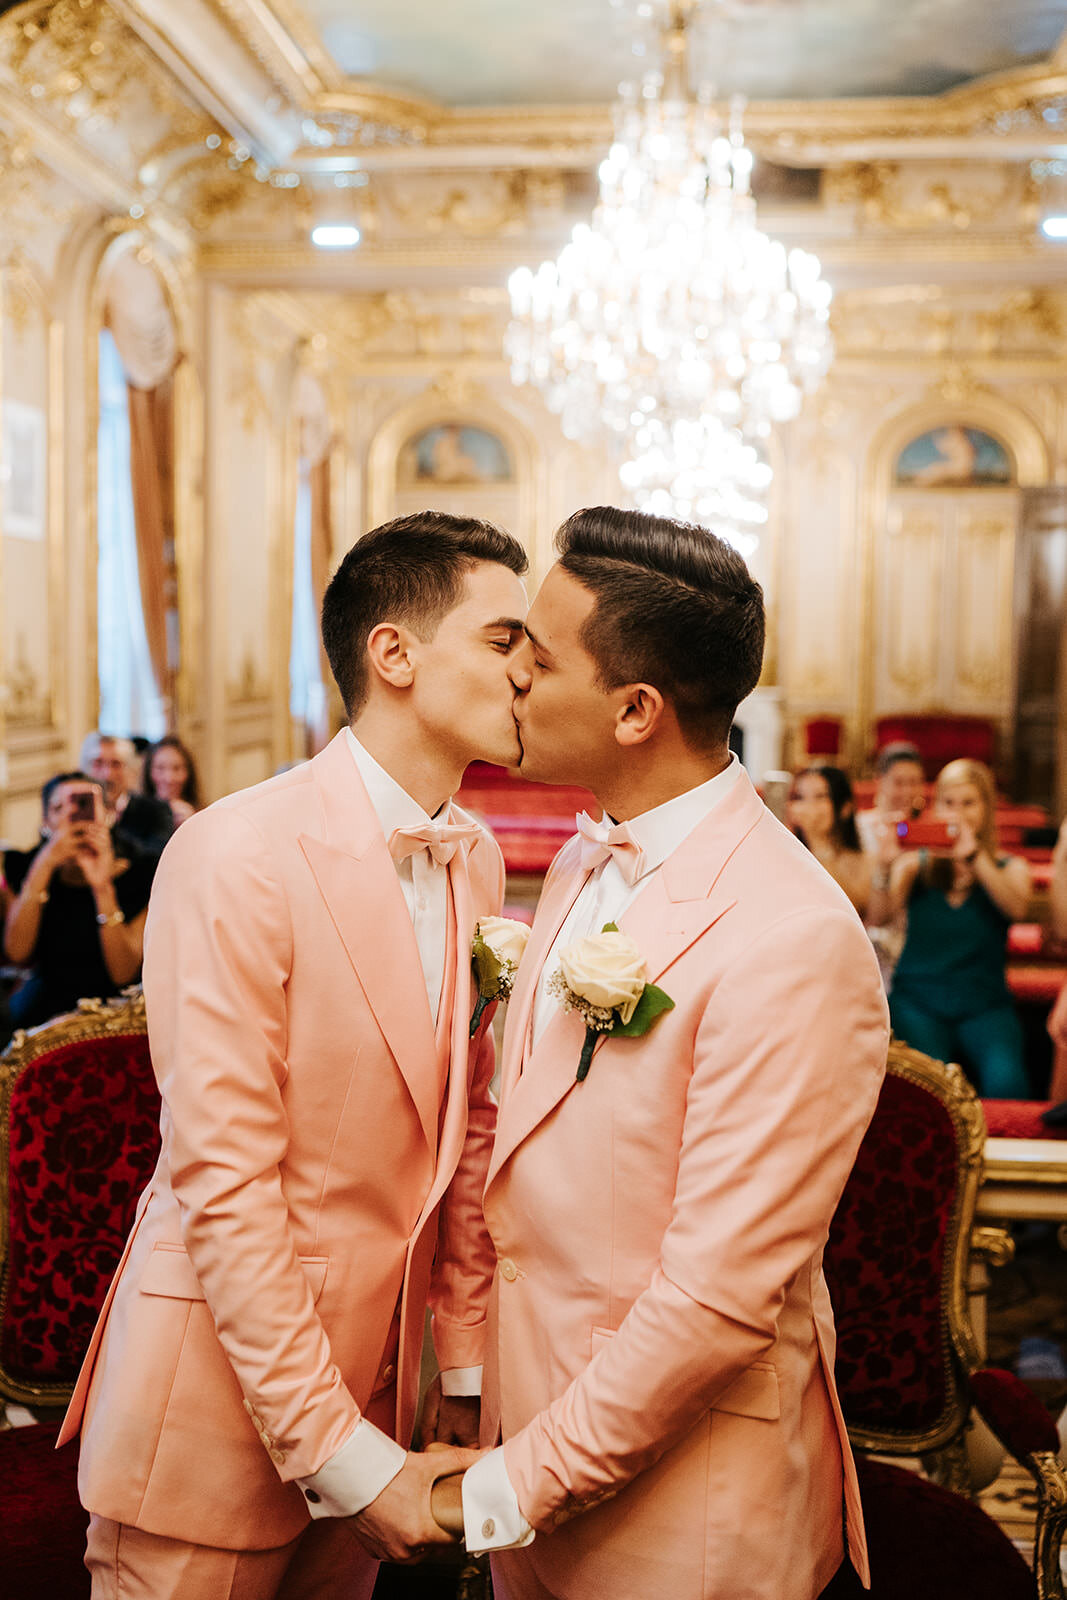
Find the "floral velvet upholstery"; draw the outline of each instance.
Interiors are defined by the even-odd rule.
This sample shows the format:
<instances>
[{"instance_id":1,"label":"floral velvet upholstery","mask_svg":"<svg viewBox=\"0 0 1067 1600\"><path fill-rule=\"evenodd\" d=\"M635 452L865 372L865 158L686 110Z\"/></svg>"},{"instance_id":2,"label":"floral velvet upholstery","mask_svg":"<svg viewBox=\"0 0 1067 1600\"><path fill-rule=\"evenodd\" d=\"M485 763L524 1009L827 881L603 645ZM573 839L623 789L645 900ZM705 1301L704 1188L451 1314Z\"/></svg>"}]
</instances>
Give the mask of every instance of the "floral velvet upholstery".
<instances>
[{"instance_id":1,"label":"floral velvet upholstery","mask_svg":"<svg viewBox=\"0 0 1067 1600\"><path fill-rule=\"evenodd\" d=\"M948 1405L948 1336L942 1305L947 1239L957 1188L957 1146L950 1114L935 1096L909 1080L889 1074L832 1225L825 1261L838 1335L836 1380L849 1427L895 1433L925 1433L937 1425Z\"/></svg>"},{"instance_id":2,"label":"floral velvet upholstery","mask_svg":"<svg viewBox=\"0 0 1067 1600\"><path fill-rule=\"evenodd\" d=\"M74 1381L132 1221L137 1199L151 1174L159 1151L159 1098L150 1065L147 1036L142 1032L64 1043L28 1062L10 1083L6 1107L8 1147L7 1248L0 1305L0 1370L19 1385L69 1385Z\"/></svg>"},{"instance_id":3,"label":"floral velvet upholstery","mask_svg":"<svg viewBox=\"0 0 1067 1600\"><path fill-rule=\"evenodd\" d=\"M88 1515L79 1504L77 1486L78 1450L71 1446L57 1452L55 1445L60 1422L56 1421L0 1432L0 1592L5 1600L90 1600L90 1577L83 1563Z\"/></svg>"}]
</instances>

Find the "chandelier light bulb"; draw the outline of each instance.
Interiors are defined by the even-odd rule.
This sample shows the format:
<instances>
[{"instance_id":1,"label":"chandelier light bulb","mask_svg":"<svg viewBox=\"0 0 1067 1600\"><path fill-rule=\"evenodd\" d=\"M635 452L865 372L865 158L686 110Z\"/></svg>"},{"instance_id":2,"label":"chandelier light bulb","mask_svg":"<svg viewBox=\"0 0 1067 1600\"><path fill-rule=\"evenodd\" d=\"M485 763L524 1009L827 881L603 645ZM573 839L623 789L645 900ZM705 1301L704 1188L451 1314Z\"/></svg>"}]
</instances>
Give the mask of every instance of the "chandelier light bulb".
<instances>
[{"instance_id":1,"label":"chandelier light bulb","mask_svg":"<svg viewBox=\"0 0 1067 1600\"><path fill-rule=\"evenodd\" d=\"M513 316L505 340L514 382L538 385L569 439L613 441L621 453L620 481L639 506L708 523L749 553L765 518L771 467L750 443L767 439L772 426L793 419L827 372L832 356L829 316L832 292L813 253L771 239L759 229L749 183L754 157L743 141L737 106L726 128L707 99L685 98L685 40L674 31L665 41L672 91L665 92L662 72L648 75L639 92L625 89L616 108L615 140L599 169L599 196L591 224L579 223L556 260L514 272L508 282Z\"/></svg>"}]
</instances>

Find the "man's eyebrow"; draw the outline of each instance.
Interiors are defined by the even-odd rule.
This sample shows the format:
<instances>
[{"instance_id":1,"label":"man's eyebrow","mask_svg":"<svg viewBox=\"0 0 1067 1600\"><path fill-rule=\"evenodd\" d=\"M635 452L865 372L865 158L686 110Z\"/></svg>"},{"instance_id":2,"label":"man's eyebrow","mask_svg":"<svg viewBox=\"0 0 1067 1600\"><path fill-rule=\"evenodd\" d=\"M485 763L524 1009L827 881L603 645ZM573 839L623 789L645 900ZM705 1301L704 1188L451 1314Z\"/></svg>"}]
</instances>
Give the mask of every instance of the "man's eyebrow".
<instances>
[{"instance_id":1,"label":"man's eyebrow","mask_svg":"<svg viewBox=\"0 0 1067 1600\"><path fill-rule=\"evenodd\" d=\"M485 631L504 631L522 633L524 629L524 625L521 619L504 617L500 617L484 625Z\"/></svg>"},{"instance_id":2,"label":"man's eyebrow","mask_svg":"<svg viewBox=\"0 0 1067 1600\"><path fill-rule=\"evenodd\" d=\"M552 654L542 642L533 634L528 625L524 624L523 630L533 647L549 660L554 660Z\"/></svg>"}]
</instances>

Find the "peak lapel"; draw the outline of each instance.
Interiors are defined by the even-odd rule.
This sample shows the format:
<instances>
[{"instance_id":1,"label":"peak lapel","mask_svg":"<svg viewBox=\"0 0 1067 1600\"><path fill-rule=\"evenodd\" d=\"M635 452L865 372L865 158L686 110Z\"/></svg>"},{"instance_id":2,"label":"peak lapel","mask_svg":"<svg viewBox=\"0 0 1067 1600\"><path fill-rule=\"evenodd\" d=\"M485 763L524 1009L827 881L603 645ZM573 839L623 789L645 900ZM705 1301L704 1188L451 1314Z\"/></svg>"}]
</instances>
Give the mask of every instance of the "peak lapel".
<instances>
[{"instance_id":1,"label":"peak lapel","mask_svg":"<svg viewBox=\"0 0 1067 1600\"><path fill-rule=\"evenodd\" d=\"M736 903L733 896L722 891L717 882L727 861L766 811L744 772L719 806L687 837L620 918L619 927L634 939L645 958L650 982L657 982L680 955ZM585 1029L578 1014L560 1012L545 1029L520 1077L517 1070L532 1008L532 992L519 1022L523 1032L512 1041L511 1090L502 1100L496 1141L486 1189L518 1147L575 1086L577 1066ZM553 941L585 878L569 883L572 890L564 906L554 899L550 933L539 944L526 976L532 991Z\"/></svg>"},{"instance_id":2,"label":"peak lapel","mask_svg":"<svg viewBox=\"0 0 1067 1600\"><path fill-rule=\"evenodd\" d=\"M323 808L325 839L302 834L300 845L376 1019L411 1094L431 1151L437 1149L438 1117L434 1029L414 933L387 844L342 732L313 762Z\"/></svg>"}]
</instances>

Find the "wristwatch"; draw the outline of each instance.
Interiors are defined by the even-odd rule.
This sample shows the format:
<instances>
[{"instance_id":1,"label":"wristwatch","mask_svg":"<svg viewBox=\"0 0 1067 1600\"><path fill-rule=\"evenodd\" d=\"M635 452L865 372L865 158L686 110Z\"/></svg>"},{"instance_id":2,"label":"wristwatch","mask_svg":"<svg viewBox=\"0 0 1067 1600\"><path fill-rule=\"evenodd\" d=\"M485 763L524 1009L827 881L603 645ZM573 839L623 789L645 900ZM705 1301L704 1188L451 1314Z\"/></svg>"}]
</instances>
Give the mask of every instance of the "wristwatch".
<instances>
[{"instance_id":1,"label":"wristwatch","mask_svg":"<svg viewBox=\"0 0 1067 1600\"><path fill-rule=\"evenodd\" d=\"M96 918L97 924L102 927L116 926L125 923L125 917L123 911L118 908L110 913L97 913Z\"/></svg>"}]
</instances>

